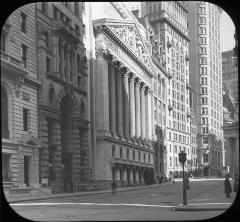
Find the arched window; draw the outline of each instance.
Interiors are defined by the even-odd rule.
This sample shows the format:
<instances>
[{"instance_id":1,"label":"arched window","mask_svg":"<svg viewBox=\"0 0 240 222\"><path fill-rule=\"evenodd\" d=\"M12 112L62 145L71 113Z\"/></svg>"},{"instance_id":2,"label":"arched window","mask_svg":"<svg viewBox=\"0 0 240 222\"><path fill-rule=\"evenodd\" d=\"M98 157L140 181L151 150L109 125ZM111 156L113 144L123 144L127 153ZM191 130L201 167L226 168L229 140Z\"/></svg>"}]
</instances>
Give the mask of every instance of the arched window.
<instances>
[{"instance_id":1,"label":"arched window","mask_svg":"<svg viewBox=\"0 0 240 222\"><path fill-rule=\"evenodd\" d=\"M7 94L3 87L1 87L1 127L2 137L5 138L9 138L9 134L8 121L8 99Z\"/></svg>"}]
</instances>

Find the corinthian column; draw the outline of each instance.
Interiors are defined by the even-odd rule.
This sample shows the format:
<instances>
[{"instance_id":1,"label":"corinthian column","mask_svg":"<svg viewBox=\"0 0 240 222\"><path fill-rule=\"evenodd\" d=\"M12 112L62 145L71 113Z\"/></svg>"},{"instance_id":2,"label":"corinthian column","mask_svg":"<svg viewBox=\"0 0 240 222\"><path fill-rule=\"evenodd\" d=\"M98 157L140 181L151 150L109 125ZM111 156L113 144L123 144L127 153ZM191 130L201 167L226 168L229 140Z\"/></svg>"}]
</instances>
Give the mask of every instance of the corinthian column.
<instances>
[{"instance_id":1,"label":"corinthian column","mask_svg":"<svg viewBox=\"0 0 240 222\"><path fill-rule=\"evenodd\" d=\"M127 139L129 136L129 93L128 76L128 72L127 68L122 68L121 70L123 74L123 109L124 107L123 114L123 121L124 131L124 135Z\"/></svg>"},{"instance_id":2,"label":"corinthian column","mask_svg":"<svg viewBox=\"0 0 240 222\"><path fill-rule=\"evenodd\" d=\"M135 115L135 98L134 85L135 77L132 73L130 77L129 88L129 96L130 112L130 137L135 137L136 135L135 124L135 120L136 116Z\"/></svg>"},{"instance_id":3,"label":"corinthian column","mask_svg":"<svg viewBox=\"0 0 240 222\"><path fill-rule=\"evenodd\" d=\"M116 91L117 109L117 131L119 136L122 137L123 135L123 101L122 94L123 96L122 89L123 85L122 80L122 74L119 67L120 63L118 62L117 62L115 67L116 75Z\"/></svg>"},{"instance_id":4,"label":"corinthian column","mask_svg":"<svg viewBox=\"0 0 240 222\"><path fill-rule=\"evenodd\" d=\"M113 62L112 57L109 57L108 65L109 69L108 68L109 74L109 109L110 115L109 119L110 123L110 128L113 136L116 135L116 102L115 85L115 71Z\"/></svg>"},{"instance_id":5,"label":"corinthian column","mask_svg":"<svg viewBox=\"0 0 240 222\"><path fill-rule=\"evenodd\" d=\"M136 137L139 138L140 138L141 134L141 125L140 110L140 88L139 90L140 82L138 78L135 84L135 104L136 120Z\"/></svg>"},{"instance_id":6,"label":"corinthian column","mask_svg":"<svg viewBox=\"0 0 240 222\"><path fill-rule=\"evenodd\" d=\"M70 80L70 64L71 66L70 61L70 50L68 46L67 50L66 59L67 66L66 64L66 80L69 84Z\"/></svg>"},{"instance_id":7,"label":"corinthian column","mask_svg":"<svg viewBox=\"0 0 240 222\"><path fill-rule=\"evenodd\" d=\"M100 134L109 135L109 95L108 74L108 62L106 57L107 51L107 50L101 47L97 47L96 50L96 77L95 82L96 102L96 123L97 133Z\"/></svg>"},{"instance_id":8,"label":"corinthian column","mask_svg":"<svg viewBox=\"0 0 240 222\"><path fill-rule=\"evenodd\" d=\"M143 82L142 85L140 89L140 93L141 107L141 138L144 139L145 139L145 135L146 133L145 134L146 129L145 122L145 105L146 107L145 101L145 97L144 93L146 85Z\"/></svg>"},{"instance_id":9,"label":"corinthian column","mask_svg":"<svg viewBox=\"0 0 240 222\"><path fill-rule=\"evenodd\" d=\"M58 37L54 36L53 37L53 42L52 40L53 50L53 73L57 73L55 74L59 75L59 51L58 53L59 45L58 47L59 42Z\"/></svg>"}]
</instances>

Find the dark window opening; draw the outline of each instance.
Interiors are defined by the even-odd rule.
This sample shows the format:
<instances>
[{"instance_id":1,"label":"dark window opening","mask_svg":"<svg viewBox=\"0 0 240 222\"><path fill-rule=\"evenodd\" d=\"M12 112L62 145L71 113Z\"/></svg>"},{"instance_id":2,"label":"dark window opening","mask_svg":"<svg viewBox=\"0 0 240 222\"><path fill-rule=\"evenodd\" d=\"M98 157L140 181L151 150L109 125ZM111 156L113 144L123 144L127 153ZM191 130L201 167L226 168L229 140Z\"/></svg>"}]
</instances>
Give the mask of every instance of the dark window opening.
<instances>
[{"instance_id":1,"label":"dark window opening","mask_svg":"<svg viewBox=\"0 0 240 222\"><path fill-rule=\"evenodd\" d=\"M26 27L27 15L23 13L21 13L21 31L25 33L26 33Z\"/></svg>"},{"instance_id":2,"label":"dark window opening","mask_svg":"<svg viewBox=\"0 0 240 222\"><path fill-rule=\"evenodd\" d=\"M23 109L23 129L24 131L28 131L28 120L29 110L24 108Z\"/></svg>"},{"instance_id":3,"label":"dark window opening","mask_svg":"<svg viewBox=\"0 0 240 222\"><path fill-rule=\"evenodd\" d=\"M25 69L27 65L27 46L26 46L22 44L21 51L22 49L22 61L24 64Z\"/></svg>"}]
</instances>

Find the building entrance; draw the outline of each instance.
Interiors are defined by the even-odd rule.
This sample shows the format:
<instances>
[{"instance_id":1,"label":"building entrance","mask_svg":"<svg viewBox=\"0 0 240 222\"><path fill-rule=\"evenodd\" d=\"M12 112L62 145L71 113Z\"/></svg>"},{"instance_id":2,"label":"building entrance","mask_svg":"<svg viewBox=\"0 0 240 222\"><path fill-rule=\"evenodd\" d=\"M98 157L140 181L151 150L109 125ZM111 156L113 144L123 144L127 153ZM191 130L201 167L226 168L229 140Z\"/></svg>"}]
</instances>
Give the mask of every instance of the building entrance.
<instances>
[{"instance_id":1,"label":"building entrance","mask_svg":"<svg viewBox=\"0 0 240 222\"><path fill-rule=\"evenodd\" d=\"M3 182L6 181L10 181L10 174L9 176L10 168L10 155L4 154L2 154L2 174Z\"/></svg>"},{"instance_id":2,"label":"building entrance","mask_svg":"<svg viewBox=\"0 0 240 222\"><path fill-rule=\"evenodd\" d=\"M25 182L26 186L29 186L29 173L30 161L30 157L26 156L24 156L24 184Z\"/></svg>"}]
</instances>

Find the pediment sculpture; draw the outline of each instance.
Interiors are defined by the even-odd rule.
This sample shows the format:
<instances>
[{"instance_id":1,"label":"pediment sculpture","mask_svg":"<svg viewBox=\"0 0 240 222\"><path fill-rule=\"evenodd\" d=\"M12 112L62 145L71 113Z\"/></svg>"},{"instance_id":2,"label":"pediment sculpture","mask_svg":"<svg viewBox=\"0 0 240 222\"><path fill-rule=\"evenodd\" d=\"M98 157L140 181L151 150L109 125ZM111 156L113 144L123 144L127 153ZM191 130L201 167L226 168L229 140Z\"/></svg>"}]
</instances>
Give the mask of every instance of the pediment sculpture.
<instances>
[{"instance_id":1,"label":"pediment sculpture","mask_svg":"<svg viewBox=\"0 0 240 222\"><path fill-rule=\"evenodd\" d=\"M110 29L112 29L124 43L128 45L132 50L144 63L147 67L151 67L151 64L149 55L143 43L136 27L134 26L136 25L119 25L111 24L109 25L108 25Z\"/></svg>"}]
</instances>

